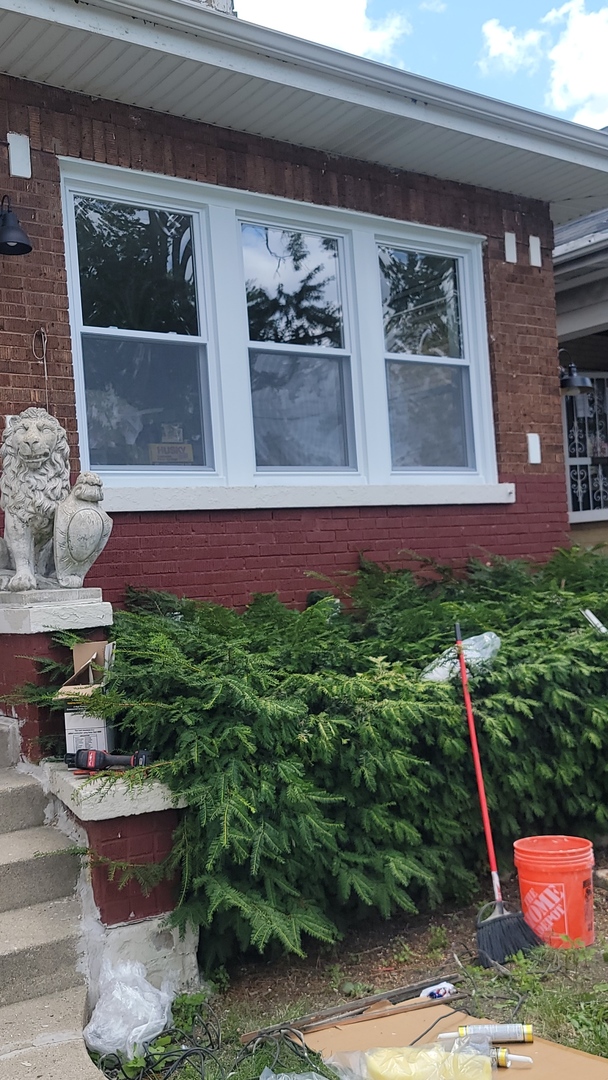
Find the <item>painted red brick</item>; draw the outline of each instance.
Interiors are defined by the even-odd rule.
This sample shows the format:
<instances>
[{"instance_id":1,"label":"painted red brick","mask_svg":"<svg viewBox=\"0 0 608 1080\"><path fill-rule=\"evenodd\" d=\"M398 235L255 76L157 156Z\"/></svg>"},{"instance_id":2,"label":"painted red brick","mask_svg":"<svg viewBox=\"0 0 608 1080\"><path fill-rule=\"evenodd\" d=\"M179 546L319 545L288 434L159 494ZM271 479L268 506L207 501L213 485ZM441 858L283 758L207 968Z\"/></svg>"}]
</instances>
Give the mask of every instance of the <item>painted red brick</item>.
<instances>
[{"instance_id":1,"label":"painted red brick","mask_svg":"<svg viewBox=\"0 0 608 1080\"><path fill-rule=\"evenodd\" d=\"M354 573L361 555L394 565L408 565L411 551L463 566L469 558L491 553L511 557L544 558L553 548L568 545L568 523L565 502L565 481L562 473L548 476L504 476L505 482L516 482L518 502L504 506L393 507L344 509L316 509L230 512L226 546L217 545L213 511L199 511L194 535L190 512L168 514L175 560L167 566L167 535L151 528L145 553L130 551L124 530L143 527L138 519L146 515L116 514L113 539L89 575L88 584L103 586L106 598L120 605L126 581L138 587L155 587L193 597L212 599L240 607L248 603L255 591L277 591L284 602L301 605L310 591L325 584L310 574L331 578L339 588L344 582L344 573ZM261 529L266 537L255 556L249 555L251 540Z\"/></svg>"},{"instance_id":2,"label":"painted red brick","mask_svg":"<svg viewBox=\"0 0 608 1080\"><path fill-rule=\"evenodd\" d=\"M173 834L178 824L178 813L174 809L152 813L112 819L106 821L82 823L86 829L92 854L91 875L95 900L100 910L101 921L106 925L128 922L171 912L175 908L176 894L176 881L163 881L145 896L135 879L126 883L123 888L119 888L120 874L112 882L109 877L107 860L143 865L162 862L171 851ZM95 855L99 856L99 861L95 862Z\"/></svg>"},{"instance_id":3,"label":"painted red brick","mask_svg":"<svg viewBox=\"0 0 608 1080\"><path fill-rule=\"evenodd\" d=\"M43 687L48 685L48 678L39 672L39 661L50 658L61 664L71 664L71 656L68 649L54 645L52 634L12 635L0 634L0 713L19 719L23 754L29 759L35 761L49 752L49 739L55 740L57 736L62 737L65 730L62 710L54 710L12 700L17 692L28 683ZM90 632L83 632L83 637L93 640L105 639L105 630L95 630Z\"/></svg>"}]
</instances>

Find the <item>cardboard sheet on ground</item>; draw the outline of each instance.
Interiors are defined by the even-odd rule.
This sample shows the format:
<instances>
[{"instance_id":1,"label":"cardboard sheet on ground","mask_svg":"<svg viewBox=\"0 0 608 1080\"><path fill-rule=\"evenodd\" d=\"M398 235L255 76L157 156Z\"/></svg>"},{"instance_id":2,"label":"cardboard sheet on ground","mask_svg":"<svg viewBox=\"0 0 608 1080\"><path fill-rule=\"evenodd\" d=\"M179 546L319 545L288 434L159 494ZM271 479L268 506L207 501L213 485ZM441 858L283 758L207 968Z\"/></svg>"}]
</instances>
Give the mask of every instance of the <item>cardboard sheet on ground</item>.
<instances>
[{"instance_id":1,"label":"cardboard sheet on ground","mask_svg":"<svg viewBox=\"0 0 608 1080\"><path fill-rule=\"evenodd\" d=\"M421 1040L421 1044L434 1041L438 1033L456 1030L460 1024L485 1022L468 1016L439 1002L435 1006L419 1011L375 1018L371 1010L357 1022L343 1026L339 1024L306 1034L305 1041L309 1048L325 1055L342 1051L367 1050L379 1047L393 1047L406 1046L423 1033L435 1020L440 1020L428 1035ZM572 1080L576 1076L589 1080L608 1080L608 1060L537 1038L530 1044L511 1044L511 1051L533 1057L534 1065L520 1074L529 1076L531 1080ZM514 1067L507 1075L515 1077ZM503 1070L495 1074L498 1078Z\"/></svg>"}]
</instances>

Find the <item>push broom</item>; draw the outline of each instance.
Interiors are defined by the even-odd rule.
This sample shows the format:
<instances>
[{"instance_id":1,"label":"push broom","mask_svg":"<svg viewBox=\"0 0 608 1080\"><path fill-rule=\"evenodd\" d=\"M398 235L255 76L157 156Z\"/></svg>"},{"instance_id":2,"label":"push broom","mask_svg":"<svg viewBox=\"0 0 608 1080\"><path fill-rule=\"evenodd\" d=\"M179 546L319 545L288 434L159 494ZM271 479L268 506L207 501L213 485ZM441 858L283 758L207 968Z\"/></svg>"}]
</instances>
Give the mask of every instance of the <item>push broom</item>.
<instances>
[{"instance_id":1,"label":"push broom","mask_svg":"<svg viewBox=\"0 0 608 1080\"><path fill-rule=\"evenodd\" d=\"M522 912L508 912L503 900L488 809L474 718L469 688L465 656L459 623L455 625L456 642L462 685L483 824L493 887L494 900L480 909L477 919L477 944L480 963L485 967L492 967L492 962L503 963L509 957L521 952L525 953L544 943L526 922Z\"/></svg>"}]
</instances>

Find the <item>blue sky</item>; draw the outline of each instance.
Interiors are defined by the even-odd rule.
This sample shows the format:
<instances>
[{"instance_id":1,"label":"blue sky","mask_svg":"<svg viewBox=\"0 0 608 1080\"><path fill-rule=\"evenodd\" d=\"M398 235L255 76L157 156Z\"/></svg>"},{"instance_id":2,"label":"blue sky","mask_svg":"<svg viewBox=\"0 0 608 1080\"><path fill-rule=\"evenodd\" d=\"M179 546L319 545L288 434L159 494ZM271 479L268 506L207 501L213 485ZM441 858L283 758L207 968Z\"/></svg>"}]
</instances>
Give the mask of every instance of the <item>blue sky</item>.
<instances>
[{"instance_id":1,"label":"blue sky","mask_svg":"<svg viewBox=\"0 0 608 1080\"><path fill-rule=\"evenodd\" d=\"M234 0L239 17L384 62L454 85L594 127L608 126L608 0L572 0L553 6L550 0Z\"/></svg>"}]
</instances>

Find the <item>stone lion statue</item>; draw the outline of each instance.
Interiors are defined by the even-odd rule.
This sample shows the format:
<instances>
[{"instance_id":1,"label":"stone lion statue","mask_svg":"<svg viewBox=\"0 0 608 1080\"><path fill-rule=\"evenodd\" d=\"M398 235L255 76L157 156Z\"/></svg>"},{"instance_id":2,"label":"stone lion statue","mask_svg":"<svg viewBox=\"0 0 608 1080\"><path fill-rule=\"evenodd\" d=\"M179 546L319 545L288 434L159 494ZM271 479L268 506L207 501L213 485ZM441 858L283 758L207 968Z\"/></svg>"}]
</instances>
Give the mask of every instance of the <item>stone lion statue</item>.
<instances>
[{"instance_id":1,"label":"stone lion statue","mask_svg":"<svg viewBox=\"0 0 608 1080\"><path fill-rule=\"evenodd\" d=\"M36 589L41 578L43 586L81 587L85 574L107 542L113 524L99 505L103 496L101 479L94 473L82 473L71 493L69 481L69 451L66 431L45 409L30 407L19 415L10 417L3 434L0 455L3 467L0 483L0 504L5 516L4 539L0 539L0 568L14 571L4 587L16 592ZM56 521L61 521L60 535L57 535Z\"/></svg>"}]
</instances>

